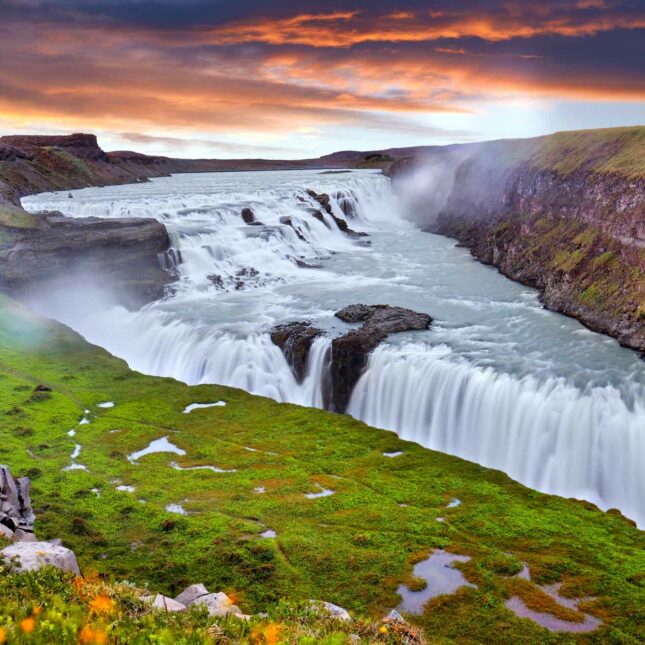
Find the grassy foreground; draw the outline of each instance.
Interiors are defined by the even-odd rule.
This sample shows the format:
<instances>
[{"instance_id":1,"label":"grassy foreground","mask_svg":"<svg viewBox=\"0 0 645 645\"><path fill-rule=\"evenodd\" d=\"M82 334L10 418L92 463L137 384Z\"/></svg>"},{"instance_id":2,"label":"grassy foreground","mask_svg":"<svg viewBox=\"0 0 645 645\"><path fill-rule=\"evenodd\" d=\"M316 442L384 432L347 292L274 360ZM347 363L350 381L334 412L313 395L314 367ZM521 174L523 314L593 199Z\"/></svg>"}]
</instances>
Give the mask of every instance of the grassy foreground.
<instances>
[{"instance_id":1,"label":"grassy foreground","mask_svg":"<svg viewBox=\"0 0 645 645\"><path fill-rule=\"evenodd\" d=\"M41 539L60 537L75 551L90 585L95 573L173 595L190 583L203 582L209 589L226 591L246 613L267 611L284 629L272 642L319 642L336 629L299 630L303 615L279 602L300 603L314 597L344 606L356 617L378 618L398 604L397 586L420 584L411 579L412 565L440 547L472 558L458 566L476 587L431 600L422 616L410 618L436 643L636 643L645 640L645 535L617 513L602 513L591 505L532 492L500 473L399 440L393 433L373 429L348 417L276 403L238 390L215 386L188 387L173 380L142 376L61 325L42 319L0 296L0 462L9 464L15 476L28 474L33 480L32 498L38 518L36 529ZM129 588L112 584L97 593L114 599L114 614L95 612L79 587L57 573L15 577L0 575L0 628L17 642L49 642L39 630L49 623L65 625L69 632L54 642L78 642L83 627L104 631L111 642L199 642L226 638L202 614L154 618L129 599ZM566 613L536 585L562 581L562 595L596 598L581 606L604 622L600 629L587 635L554 634L507 611L504 600L518 594L528 606L571 620L583 620L580 612ZM132 464L126 456L165 436L187 454L151 454ZM330 642L345 642L351 632L369 640L402 641L368 627L338 632ZM270 643L272 635L237 626L228 638ZM227 406L182 413L187 404L221 401ZM33 615L35 606L48 620L35 616L33 632L20 631L20 621ZM510 577L521 569L521 561L529 564L534 583ZM76 443L82 447L76 461L88 470L66 470ZM183 467L213 466L229 472L173 469L172 461ZM320 487L334 491L334 495L308 500ZM169 504L182 504L187 516L165 511ZM274 540L260 536L268 528L278 533ZM33 391L39 383L51 387L53 392ZM459 507L446 508L454 497L463 501ZM389 451L403 451L398 458L383 457ZM113 409L97 407L103 402L115 402ZM79 425L87 408L89 424ZM116 486L135 487L131 493Z\"/></svg>"}]
</instances>

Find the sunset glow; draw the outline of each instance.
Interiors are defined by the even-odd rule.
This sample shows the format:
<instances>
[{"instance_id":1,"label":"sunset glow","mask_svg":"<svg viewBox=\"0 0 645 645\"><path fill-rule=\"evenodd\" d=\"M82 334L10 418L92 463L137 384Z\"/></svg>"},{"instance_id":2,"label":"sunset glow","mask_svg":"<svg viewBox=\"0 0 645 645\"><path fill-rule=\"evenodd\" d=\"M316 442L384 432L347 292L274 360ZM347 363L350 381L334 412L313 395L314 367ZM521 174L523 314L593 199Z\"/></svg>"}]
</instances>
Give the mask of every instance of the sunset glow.
<instances>
[{"instance_id":1,"label":"sunset glow","mask_svg":"<svg viewBox=\"0 0 645 645\"><path fill-rule=\"evenodd\" d=\"M0 68L0 133L95 131L106 149L129 149L180 156L308 158L344 148L369 149L541 134L557 130L638 123L644 120L645 74L641 60L645 15L641 1L567 0L545 3L514 1L482 3L442 2L363 3L348 1L287 3L178 1L3 0L0 4L3 64Z\"/></svg>"}]
</instances>

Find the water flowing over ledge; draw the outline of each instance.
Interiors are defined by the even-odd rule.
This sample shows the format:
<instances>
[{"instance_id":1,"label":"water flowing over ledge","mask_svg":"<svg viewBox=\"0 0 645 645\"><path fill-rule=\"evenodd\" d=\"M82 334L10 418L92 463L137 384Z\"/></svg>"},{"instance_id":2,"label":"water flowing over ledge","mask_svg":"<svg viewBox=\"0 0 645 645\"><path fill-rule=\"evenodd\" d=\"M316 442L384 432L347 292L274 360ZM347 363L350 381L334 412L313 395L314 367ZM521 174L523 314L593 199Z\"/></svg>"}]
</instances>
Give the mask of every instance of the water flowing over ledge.
<instances>
[{"instance_id":1,"label":"water flowing over ledge","mask_svg":"<svg viewBox=\"0 0 645 645\"><path fill-rule=\"evenodd\" d=\"M76 299L68 294L33 294L34 307L76 329L88 339L128 361L132 368L153 375L173 377L190 384L217 383L236 387L280 401L322 408L330 338L351 328L333 318L333 311L353 302L386 303L428 312L438 320L432 330L391 339L372 354L365 372L353 392L348 412L371 425L396 431L403 438L495 468L540 491L589 500L604 509L616 507L645 527L645 375L636 355L562 317L543 310L532 293L471 260L449 240L421 233L402 218L402 206L383 177L367 172L326 178L310 173L238 173L174 177L144 185L75 191L73 200L57 194L34 196L25 202L30 209L59 209L72 216L98 215L105 217L156 216L164 221L172 237L182 279L170 296L135 313L110 305L109 294L97 297L94 283L78 289ZM313 340L304 380L299 384L279 348L272 344L268 332L275 323L310 319L328 334ZM370 232L371 247L341 232L332 216L346 218L351 228ZM310 188L330 195L330 214L308 193ZM250 208L261 225L247 225L241 216L241 208Z\"/></svg>"},{"instance_id":2,"label":"water flowing over ledge","mask_svg":"<svg viewBox=\"0 0 645 645\"><path fill-rule=\"evenodd\" d=\"M444 347L427 348L417 344L395 349L381 346L371 355L367 370L355 388L348 412L372 426L395 430L402 438L500 470L528 486L544 492L591 501L603 509L619 508L642 526L645 522L642 493L645 489L645 473L641 458L645 454L644 409L640 401L634 410L629 410L616 389L596 387L585 393L554 377L542 382L530 376L520 379L452 360L451 351Z\"/></svg>"}]
</instances>

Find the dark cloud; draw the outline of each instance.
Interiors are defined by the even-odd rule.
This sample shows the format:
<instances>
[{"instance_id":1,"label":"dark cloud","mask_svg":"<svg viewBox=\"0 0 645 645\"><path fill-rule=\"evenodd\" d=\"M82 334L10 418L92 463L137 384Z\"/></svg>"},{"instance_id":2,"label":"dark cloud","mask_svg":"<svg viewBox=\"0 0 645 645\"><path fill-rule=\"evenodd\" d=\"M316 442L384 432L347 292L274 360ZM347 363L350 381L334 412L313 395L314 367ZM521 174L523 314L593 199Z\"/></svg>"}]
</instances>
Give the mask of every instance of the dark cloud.
<instances>
[{"instance_id":1,"label":"dark cloud","mask_svg":"<svg viewBox=\"0 0 645 645\"><path fill-rule=\"evenodd\" d=\"M217 136L339 127L394 131L409 136L466 138L472 134L461 129L429 125L428 115L467 114L483 102L519 97L597 101L643 101L645 97L645 11L641 0L555 0L544 4L525 0L464 1L442 0L373 1L341 0L313 1L261 0L0 0L0 49L6 61L0 68L0 107L4 120L51 119L80 128L102 127L116 133L133 133L134 126L182 129L182 136L155 137L156 143L169 145L230 145ZM194 140L183 132L197 131Z\"/></svg>"}]
</instances>

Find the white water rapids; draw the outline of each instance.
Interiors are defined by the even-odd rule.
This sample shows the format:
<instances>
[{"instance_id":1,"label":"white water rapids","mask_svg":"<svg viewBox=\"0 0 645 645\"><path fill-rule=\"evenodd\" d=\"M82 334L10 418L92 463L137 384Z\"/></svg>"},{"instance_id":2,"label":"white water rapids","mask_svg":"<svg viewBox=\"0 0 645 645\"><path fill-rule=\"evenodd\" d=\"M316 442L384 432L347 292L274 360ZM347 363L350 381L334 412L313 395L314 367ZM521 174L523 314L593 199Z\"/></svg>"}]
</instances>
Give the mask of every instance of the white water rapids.
<instances>
[{"instance_id":1,"label":"white water rapids","mask_svg":"<svg viewBox=\"0 0 645 645\"><path fill-rule=\"evenodd\" d=\"M430 314L436 319L430 331L393 335L371 355L367 370L355 388L348 412L374 426L394 430L403 438L501 470L517 480L540 491L589 500L604 509L615 507L645 527L645 364L634 353L564 317L543 309L532 291L475 262L451 240L424 233L406 219L404 200L392 193L388 179L369 171L335 174L299 171L179 175L141 184L59 193L42 194L22 200L28 210L59 210L70 216L155 217L166 223L175 248L182 253L181 278L170 296L135 313L113 305L91 280L64 294L37 294L31 303L40 311L67 324L144 373L175 377L190 384L219 382L282 401L321 407L325 357L332 336L351 328L333 317L333 312L352 303L399 305ZM280 349L273 345L267 333L276 323L307 319L330 334L313 342L305 382L298 384ZM321 209L306 190L329 193L334 213L371 237L357 240L343 234L326 212L320 221L310 211ZM243 207L251 207L262 226L245 225L240 214Z\"/></svg>"}]
</instances>

